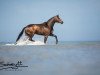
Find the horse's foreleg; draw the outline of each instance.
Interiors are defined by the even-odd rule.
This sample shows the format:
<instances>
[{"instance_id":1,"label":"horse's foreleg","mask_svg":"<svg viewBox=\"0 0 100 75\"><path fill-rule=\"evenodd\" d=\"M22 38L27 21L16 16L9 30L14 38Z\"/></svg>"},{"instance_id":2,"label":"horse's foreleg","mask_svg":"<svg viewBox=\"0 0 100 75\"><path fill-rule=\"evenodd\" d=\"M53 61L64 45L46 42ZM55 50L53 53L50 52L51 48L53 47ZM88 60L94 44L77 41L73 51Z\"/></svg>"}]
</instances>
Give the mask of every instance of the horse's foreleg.
<instances>
[{"instance_id":1,"label":"horse's foreleg","mask_svg":"<svg viewBox=\"0 0 100 75\"><path fill-rule=\"evenodd\" d=\"M44 43L46 43L48 36L44 36Z\"/></svg>"},{"instance_id":2,"label":"horse's foreleg","mask_svg":"<svg viewBox=\"0 0 100 75\"><path fill-rule=\"evenodd\" d=\"M58 39L56 35L55 34L51 34L49 35L55 37L56 41L56 44L58 44Z\"/></svg>"}]
</instances>

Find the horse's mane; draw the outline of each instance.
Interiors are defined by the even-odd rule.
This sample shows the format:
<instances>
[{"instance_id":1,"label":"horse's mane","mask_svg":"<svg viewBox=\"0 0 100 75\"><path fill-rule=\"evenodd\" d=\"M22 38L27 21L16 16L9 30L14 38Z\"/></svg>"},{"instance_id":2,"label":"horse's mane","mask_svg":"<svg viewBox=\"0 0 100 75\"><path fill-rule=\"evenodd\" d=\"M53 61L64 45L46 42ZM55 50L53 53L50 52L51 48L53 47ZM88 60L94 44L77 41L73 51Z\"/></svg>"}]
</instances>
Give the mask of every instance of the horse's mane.
<instances>
[{"instance_id":1,"label":"horse's mane","mask_svg":"<svg viewBox=\"0 0 100 75\"><path fill-rule=\"evenodd\" d=\"M55 17L51 17L47 22L47 23L52 19Z\"/></svg>"}]
</instances>

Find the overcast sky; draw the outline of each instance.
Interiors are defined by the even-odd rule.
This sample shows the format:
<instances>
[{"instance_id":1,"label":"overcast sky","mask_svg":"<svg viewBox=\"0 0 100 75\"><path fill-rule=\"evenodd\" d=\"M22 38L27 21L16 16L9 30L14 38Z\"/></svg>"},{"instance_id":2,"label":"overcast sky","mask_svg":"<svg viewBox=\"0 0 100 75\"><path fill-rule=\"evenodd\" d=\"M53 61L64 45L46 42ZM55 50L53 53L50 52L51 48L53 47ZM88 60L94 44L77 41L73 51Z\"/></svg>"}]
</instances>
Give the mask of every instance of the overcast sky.
<instances>
[{"instance_id":1,"label":"overcast sky","mask_svg":"<svg viewBox=\"0 0 100 75\"><path fill-rule=\"evenodd\" d=\"M41 23L48 20L50 18L58 14L59 14L61 18L64 22L64 24L55 24L54 29L54 33L59 37L57 38L61 41L100 41L100 0L0 0L0 42L10 42L15 41L18 35L22 28L29 24L36 24Z\"/></svg>"}]
</instances>

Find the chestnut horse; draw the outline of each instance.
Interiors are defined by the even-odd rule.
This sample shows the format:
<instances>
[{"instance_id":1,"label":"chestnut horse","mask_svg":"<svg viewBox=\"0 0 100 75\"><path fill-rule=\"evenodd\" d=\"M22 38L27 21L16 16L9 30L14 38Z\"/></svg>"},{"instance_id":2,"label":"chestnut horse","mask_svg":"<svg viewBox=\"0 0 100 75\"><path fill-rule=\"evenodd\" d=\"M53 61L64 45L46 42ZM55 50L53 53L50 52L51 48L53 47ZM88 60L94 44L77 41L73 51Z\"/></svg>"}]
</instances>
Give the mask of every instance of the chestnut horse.
<instances>
[{"instance_id":1,"label":"chestnut horse","mask_svg":"<svg viewBox=\"0 0 100 75\"><path fill-rule=\"evenodd\" d=\"M23 28L18 37L16 41L17 42L20 38L22 35L24 31L25 33L25 35L28 36L30 41L35 41L31 39L33 38L32 37L35 35L33 34L42 35L44 36L44 43L46 43L48 36L52 36L55 37L56 41L56 45L58 42L58 40L56 35L54 34L53 33L53 27L55 23L59 23L63 24L63 22L59 17L59 15L57 15L53 17L46 22L39 24L30 24Z\"/></svg>"}]
</instances>

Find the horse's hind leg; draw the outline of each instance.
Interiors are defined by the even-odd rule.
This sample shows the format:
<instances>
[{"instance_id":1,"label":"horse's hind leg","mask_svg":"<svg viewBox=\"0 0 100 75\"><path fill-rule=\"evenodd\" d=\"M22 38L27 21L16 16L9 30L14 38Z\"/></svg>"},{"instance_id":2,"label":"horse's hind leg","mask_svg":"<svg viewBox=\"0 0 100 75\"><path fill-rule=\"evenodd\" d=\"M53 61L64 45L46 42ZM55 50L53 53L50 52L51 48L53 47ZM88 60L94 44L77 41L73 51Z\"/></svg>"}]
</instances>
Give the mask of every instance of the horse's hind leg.
<instances>
[{"instance_id":1,"label":"horse's hind leg","mask_svg":"<svg viewBox=\"0 0 100 75\"><path fill-rule=\"evenodd\" d=\"M26 32L25 33L27 37L28 35L29 40L35 42L35 40L32 40L32 37L35 35L29 34Z\"/></svg>"},{"instance_id":2,"label":"horse's hind leg","mask_svg":"<svg viewBox=\"0 0 100 75\"><path fill-rule=\"evenodd\" d=\"M36 41L31 38L35 35L30 35L29 38L29 40L34 42Z\"/></svg>"}]
</instances>

